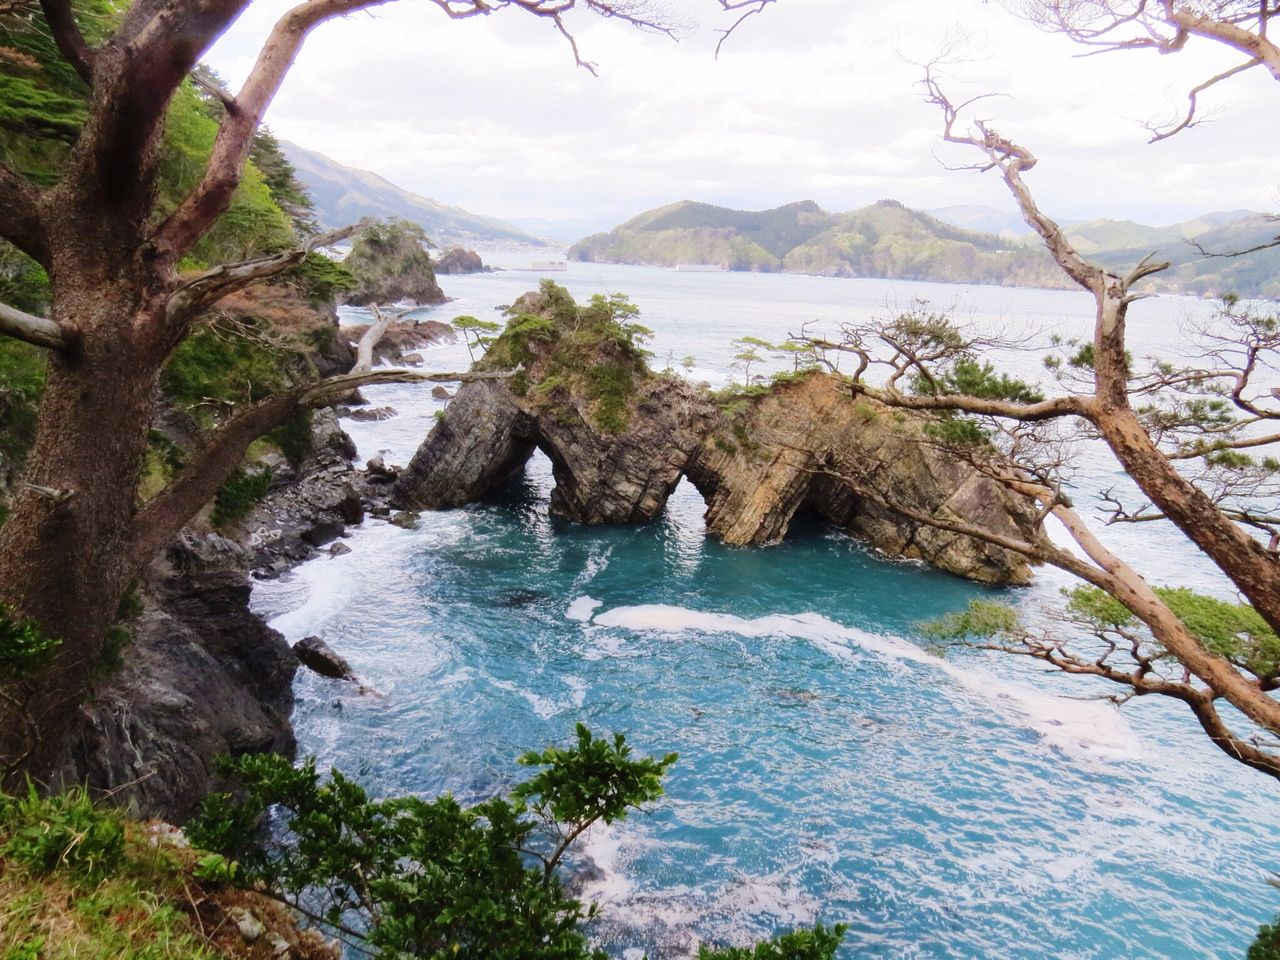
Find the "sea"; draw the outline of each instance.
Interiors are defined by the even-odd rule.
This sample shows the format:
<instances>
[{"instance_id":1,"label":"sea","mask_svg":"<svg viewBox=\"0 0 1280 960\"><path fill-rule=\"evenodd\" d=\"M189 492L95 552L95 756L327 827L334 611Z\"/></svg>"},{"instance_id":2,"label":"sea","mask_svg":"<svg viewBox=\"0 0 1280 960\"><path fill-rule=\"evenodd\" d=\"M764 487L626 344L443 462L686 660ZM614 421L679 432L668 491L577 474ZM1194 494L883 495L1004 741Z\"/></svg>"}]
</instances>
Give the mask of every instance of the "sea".
<instances>
[{"instance_id":1,"label":"sea","mask_svg":"<svg viewBox=\"0 0 1280 960\"><path fill-rule=\"evenodd\" d=\"M816 921L849 925L840 958L1121 960L1242 957L1258 926L1280 912L1280 891L1266 882L1280 866L1278 784L1219 753L1180 703L1150 696L1114 706L1106 681L1062 676L1031 660L973 650L931 654L919 625L984 596L1017 605L1029 623L1051 627L1069 576L1043 567L1030 587L994 589L877 553L838 531L801 517L782 544L731 548L705 536L702 499L684 480L661 517L642 526L588 527L550 518L551 463L538 453L520 479L481 504L423 515L413 531L372 520L348 532L349 555L311 561L280 580L255 585L254 607L291 641L318 634L347 658L373 694L302 671L296 680L298 749L362 782L374 795L445 793L470 802L507 790L527 773L514 762L523 751L569 742L579 721L598 733L624 732L638 753L679 753L662 799L622 822L593 828L566 870L572 889L603 908L588 933L612 957L630 960L694 957L699 943L740 945ZM1048 338L1090 337L1094 303L1078 292L573 263L551 277L578 297L625 292L652 333L653 363L718 387L740 378L732 340L748 335L775 342L802 331L825 333L913 308L946 311L973 327L1026 341L997 359L1005 367L1042 381ZM1101 537L1152 581L1232 596L1222 576L1178 532L1160 524L1102 527ZM344 422L362 456L406 464L444 406L421 384L368 388L369 400L399 413L382 423ZM486 257L505 271L441 279L450 302L416 315L446 321L463 314L492 319L541 278L510 254ZM1136 357L1177 353L1214 304L1180 297L1153 297L1132 306L1130 348ZM1101 493L1126 490L1126 478L1103 448L1082 446L1071 487L1080 511L1098 515ZM428 369L466 370L469 351L460 341L423 350ZM367 319L359 310L343 310L344 323Z\"/></svg>"}]
</instances>

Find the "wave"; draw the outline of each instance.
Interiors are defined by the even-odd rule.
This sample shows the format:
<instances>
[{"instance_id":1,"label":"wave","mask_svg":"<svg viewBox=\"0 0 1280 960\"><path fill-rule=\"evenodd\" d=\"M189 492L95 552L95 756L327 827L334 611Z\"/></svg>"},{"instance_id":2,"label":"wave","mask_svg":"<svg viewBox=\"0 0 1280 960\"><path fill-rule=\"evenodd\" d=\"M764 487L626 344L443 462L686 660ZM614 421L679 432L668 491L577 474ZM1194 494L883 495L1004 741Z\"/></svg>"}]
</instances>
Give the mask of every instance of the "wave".
<instances>
[{"instance_id":1,"label":"wave","mask_svg":"<svg viewBox=\"0 0 1280 960\"><path fill-rule=\"evenodd\" d=\"M1078 701L1004 680L980 668L959 665L929 653L903 638L846 627L817 613L781 614L748 619L729 614L699 611L673 605L653 604L617 607L598 614L589 621L598 626L676 634L688 632L729 633L749 638L778 637L804 640L836 659L853 662L867 652L891 663L909 662L933 669L995 706L1002 714L1030 727L1048 744L1077 759L1136 759L1141 753L1138 737L1114 705L1093 701Z\"/></svg>"}]
</instances>

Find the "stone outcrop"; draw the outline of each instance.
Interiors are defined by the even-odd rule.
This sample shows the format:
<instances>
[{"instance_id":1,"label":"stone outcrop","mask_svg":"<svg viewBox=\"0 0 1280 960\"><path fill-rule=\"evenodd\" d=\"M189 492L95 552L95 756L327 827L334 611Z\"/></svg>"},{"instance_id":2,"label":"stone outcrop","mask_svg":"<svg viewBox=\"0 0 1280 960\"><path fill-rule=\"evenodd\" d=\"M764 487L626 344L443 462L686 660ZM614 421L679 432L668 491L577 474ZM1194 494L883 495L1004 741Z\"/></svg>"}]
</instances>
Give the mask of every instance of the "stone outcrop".
<instances>
[{"instance_id":1,"label":"stone outcrop","mask_svg":"<svg viewBox=\"0 0 1280 960\"><path fill-rule=\"evenodd\" d=\"M129 625L133 635L123 650L119 669L105 677L82 709L80 734L57 774L65 782L112 790L113 802L130 808L138 815L184 823L202 797L221 786L214 766L218 756L271 751L291 756L296 747L290 717L293 705L292 680L300 662L284 638L250 610L250 577L271 578L305 560L333 553L347 524L359 522L369 510L378 510L388 488L387 479L351 470L354 447L329 411L316 411L312 425L313 452L296 469L277 455L268 457L276 482L265 500L225 536L193 525L152 565L140 585L141 613Z\"/></svg>"},{"instance_id":2,"label":"stone outcrop","mask_svg":"<svg viewBox=\"0 0 1280 960\"><path fill-rule=\"evenodd\" d=\"M866 398L854 399L836 378L817 372L777 385L716 425L684 470L707 502L707 531L734 545L781 540L797 512L809 510L887 554L926 561L937 568L988 583L1026 583L1031 575L1025 560L1017 554L907 518L884 505L895 501L916 513L967 524L1020 539L1035 539L1034 509L1000 485L918 439L919 424Z\"/></svg>"},{"instance_id":3,"label":"stone outcrop","mask_svg":"<svg viewBox=\"0 0 1280 960\"><path fill-rule=\"evenodd\" d=\"M359 306L372 303L385 304L405 302L428 306L448 301L436 279L433 263L427 251L428 239L420 226L408 221L400 220L374 224L357 237L343 265L356 277L357 285L346 297L348 303Z\"/></svg>"},{"instance_id":4,"label":"stone outcrop","mask_svg":"<svg viewBox=\"0 0 1280 960\"><path fill-rule=\"evenodd\" d=\"M82 709L82 733L59 773L62 781L114 789L113 800L139 814L183 822L218 781L214 766L218 756L271 751L291 756L296 746L289 717L293 706L292 681L298 662L283 637L249 611L248 553L228 539L210 535L186 537L172 548L147 579L142 610L119 670Z\"/></svg>"},{"instance_id":5,"label":"stone outcrop","mask_svg":"<svg viewBox=\"0 0 1280 960\"><path fill-rule=\"evenodd\" d=\"M492 268L485 265L480 257L475 251L456 246L444 252L435 262L435 272L439 275L449 275L470 274L484 272L492 272Z\"/></svg>"},{"instance_id":6,"label":"stone outcrop","mask_svg":"<svg viewBox=\"0 0 1280 960\"><path fill-rule=\"evenodd\" d=\"M895 502L910 512L1025 538L1037 537L1031 503L923 441L923 421L852 395L837 378L815 371L720 401L676 376L651 373L615 318L604 320L569 300L545 289L516 303L510 325L479 366L492 368L522 366L512 379L464 384L396 484L394 497L399 506L435 510L474 502L518 472L537 448L554 464L553 514L588 524L641 522L658 516L681 477L688 477L707 502L707 532L735 546L782 540L797 512L809 510L886 554L922 560L944 570L987 583L1025 583L1031 578L1027 562L1017 554L913 520L887 505Z\"/></svg>"}]
</instances>

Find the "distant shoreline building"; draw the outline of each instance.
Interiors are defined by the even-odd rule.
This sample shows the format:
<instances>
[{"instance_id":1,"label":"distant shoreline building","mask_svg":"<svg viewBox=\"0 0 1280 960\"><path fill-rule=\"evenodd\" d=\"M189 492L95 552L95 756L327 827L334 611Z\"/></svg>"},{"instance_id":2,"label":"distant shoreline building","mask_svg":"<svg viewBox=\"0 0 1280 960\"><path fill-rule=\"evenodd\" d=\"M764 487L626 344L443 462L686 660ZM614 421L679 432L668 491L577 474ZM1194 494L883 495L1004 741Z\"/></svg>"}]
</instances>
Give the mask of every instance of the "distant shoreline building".
<instances>
[{"instance_id":1,"label":"distant shoreline building","mask_svg":"<svg viewBox=\"0 0 1280 960\"><path fill-rule=\"evenodd\" d=\"M678 272L727 272L727 268L719 264L677 264L673 269Z\"/></svg>"},{"instance_id":2,"label":"distant shoreline building","mask_svg":"<svg viewBox=\"0 0 1280 960\"><path fill-rule=\"evenodd\" d=\"M531 269L535 271L552 272L563 272L568 270L568 265L566 260L536 260L531 263Z\"/></svg>"}]
</instances>

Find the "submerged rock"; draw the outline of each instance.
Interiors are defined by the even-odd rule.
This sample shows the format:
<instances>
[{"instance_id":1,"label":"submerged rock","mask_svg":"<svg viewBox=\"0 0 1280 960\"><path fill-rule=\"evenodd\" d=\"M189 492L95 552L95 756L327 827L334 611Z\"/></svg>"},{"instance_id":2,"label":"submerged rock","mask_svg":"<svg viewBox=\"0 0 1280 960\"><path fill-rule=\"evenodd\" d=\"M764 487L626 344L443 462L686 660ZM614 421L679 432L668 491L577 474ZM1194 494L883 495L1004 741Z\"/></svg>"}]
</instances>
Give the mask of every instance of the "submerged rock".
<instances>
[{"instance_id":1,"label":"submerged rock","mask_svg":"<svg viewBox=\"0 0 1280 960\"><path fill-rule=\"evenodd\" d=\"M623 304L601 298L579 307L562 288L546 283L539 293L522 297L512 308L508 329L476 366L482 370L514 370L512 378L465 383L395 484L395 501L403 507L440 509L474 502L519 472L537 448L552 461L555 484L551 499L552 514L588 524L641 522L658 516L681 477L688 477L707 502L707 532L733 545L761 544L783 539L798 512L810 511L889 555L920 559L944 570L987 583L1026 583L1031 577L1027 561L1018 554L914 520L891 507L1023 538L1037 538L1034 505L926 442L924 420L852 395L844 380L815 370L734 397L716 397L678 377L649 371Z\"/></svg>"}]
</instances>

